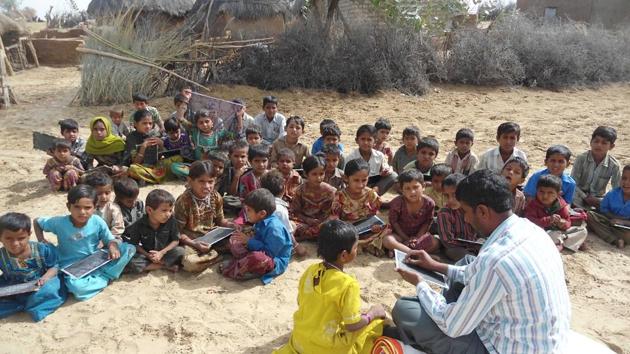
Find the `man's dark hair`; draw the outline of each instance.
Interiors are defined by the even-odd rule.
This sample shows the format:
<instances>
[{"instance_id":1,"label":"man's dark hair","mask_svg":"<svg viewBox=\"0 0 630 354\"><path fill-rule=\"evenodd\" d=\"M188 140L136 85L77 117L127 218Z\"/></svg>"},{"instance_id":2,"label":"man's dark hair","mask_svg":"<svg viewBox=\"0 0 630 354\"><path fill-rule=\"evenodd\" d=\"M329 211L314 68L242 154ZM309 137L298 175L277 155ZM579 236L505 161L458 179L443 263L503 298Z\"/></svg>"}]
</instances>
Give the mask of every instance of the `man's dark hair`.
<instances>
[{"instance_id":1,"label":"man's dark hair","mask_svg":"<svg viewBox=\"0 0 630 354\"><path fill-rule=\"evenodd\" d=\"M425 137L421 139L420 140L417 146L417 151L419 151L423 148L429 148L433 150L436 154L436 156L439 152L439 143L436 138L430 137Z\"/></svg>"},{"instance_id":2,"label":"man's dark hair","mask_svg":"<svg viewBox=\"0 0 630 354\"><path fill-rule=\"evenodd\" d=\"M92 173L86 176L85 180L84 178L84 183L91 186L95 188L100 187L106 186L110 185L111 186L113 182L111 177L105 173L97 172L96 173Z\"/></svg>"},{"instance_id":3,"label":"man's dark hair","mask_svg":"<svg viewBox=\"0 0 630 354\"><path fill-rule=\"evenodd\" d=\"M324 126L331 125L337 125L335 121L333 119L325 118L324 120L323 118L319 125L320 127L320 131Z\"/></svg>"},{"instance_id":4,"label":"man's dark hair","mask_svg":"<svg viewBox=\"0 0 630 354\"><path fill-rule=\"evenodd\" d=\"M522 158L518 156L511 157L504 165L502 169L503 170L507 165L511 163L515 163L519 164L522 170L522 177L524 180L527 176L529 172L530 168L528 162Z\"/></svg>"},{"instance_id":5,"label":"man's dark hair","mask_svg":"<svg viewBox=\"0 0 630 354\"><path fill-rule=\"evenodd\" d=\"M131 178L119 178L114 183L114 191L117 198L136 198L139 194L139 187L136 181Z\"/></svg>"},{"instance_id":6,"label":"man's dark hair","mask_svg":"<svg viewBox=\"0 0 630 354\"><path fill-rule=\"evenodd\" d=\"M503 177L486 168L482 170L476 171L461 181L458 186L456 192L456 196L457 200L475 209L479 205L484 205L498 213L506 212L512 209L513 198L508 181Z\"/></svg>"},{"instance_id":7,"label":"man's dark hair","mask_svg":"<svg viewBox=\"0 0 630 354\"><path fill-rule=\"evenodd\" d=\"M2 236L2 233L6 230L13 232L24 231L30 234L31 230L31 220L26 214L13 212L10 212L5 214L0 217L0 236Z\"/></svg>"},{"instance_id":8,"label":"man's dark hair","mask_svg":"<svg viewBox=\"0 0 630 354\"><path fill-rule=\"evenodd\" d=\"M71 150L71 143L67 141L62 139L55 140L51 148L53 152L59 149L66 149Z\"/></svg>"},{"instance_id":9,"label":"man's dark hair","mask_svg":"<svg viewBox=\"0 0 630 354\"><path fill-rule=\"evenodd\" d=\"M612 144L614 144L617 138L617 134L616 130L612 127L608 126L599 126L593 131L591 139L592 140L596 137L600 137L608 141Z\"/></svg>"},{"instance_id":10,"label":"man's dark hair","mask_svg":"<svg viewBox=\"0 0 630 354\"><path fill-rule=\"evenodd\" d=\"M469 139L472 141L474 141L474 134L472 130L467 128L461 128L463 129L459 129L456 134L455 139L456 142L460 140L461 139Z\"/></svg>"},{"instance_id":11,"label":"man's dark hair","mask_svg":"<svg viewBox=\"0 0 630 354\"><path fill-rule=\"evenodd\" d=\"M514 122L506 122L501 124L500 124L497 129L497 133L496 137L497 141L502 135L506 134L515 133L517 136L517 140L521 139L520 138L521 128L520 130L520 125Z\"/></svg>"},{"instance_id":12,"label":"man's dark hair","mask_svg":"<svg viewBox=\"0 0 630 354\"><path fill-rule=\"evenodd\" d=\"M623 168L622 173L624 173L630 171L630 164L626 165Z\"/></svg>"},{"instance_id":13,"label":"man's dark hair","mask_svg":"<svg viewBox=\"0 0 630 354\"><path fill-rule=\"evenodd\" d=\"M275 212L276 208L275 198L273 194L268 190L263 188L259 188L249 193L244 199L243 204L248 206L254 210L255 212L266 211L267 216L271 216Z\"/></svg>"},{"instance_id":14,"label":"man's dark hair","mask_svg":"<svg viewBox=\"0 0 630 354\"><path fill-rule=\"evenodd\" d=\"M374 125L377 131L382 129L386 130L391 131L392 127L392 125L389 120L383 117L379 117L381 118L378 118Z\"/></svg>"},{"instance_id":15,"label":"man's dark hair","mask_svg":"<svg viewBox=\"0 0 630 354\"><path fill-rule=\"evenodd\" d=\"M175 199L172 194L165 190L161 189L155 189L150 192L147 196L145 202L146 207L149 207L155 210L159 208L161 204L165 203L173 206L175 202Z\"/></svg>"},{"instance_id":16,"label":"man's dark hair","mask_svg":"<svg viewBox=\"0 0 630 354\"><path fill-rule=\"evenodd\" d=\"M62 135L64 131L69 130L77 130L79 129L79 125L77 121L73 119L65 119L58 121Z\"/></svg>"},{"instance_id":17,"label":"man's dark hair","mask_svg":"<svg viewBox=\"0 0 630 354\"><path fill-rule=\"evenodd\" d=\"M351 252L352 248L356 242L358 238L357 232L355 228L352 224L339 220L329 220L321 225L318 237L318 247L317 251L318 255L326 261L331 263L336 262L340 254L344 251Z\"/></svg>"},{"instance_id":18,"label":"man's dark hair","mask_svg":"<svg viewBox=\"0 0 630 354\"><path fill-rule=\"evenodd\" d=\"M367 133L373 137L377 136L376 135L377 130L376 129L373 125L365 124L366 125L361 125L357 130L356 134L356 138L358 138L362 135Z\"/></svg>"},{"instance_id":19,"label":"man's dark hair","mask_svg":"<svg viewBox=\"0 0 630 354\"><path fill-rule=\"evenodd\" d=\"M548 174L546 175L541 176L537 182L536 187L537 189L543 187L553 188L556 192L560 192L562 188L562 181L560 177L554 175Z\"/></svg>"},{"instance_id":20,"label":"man's dark hair","mask_svg":"<svg viewBox=\"0 0 630 354\"><path fill-rule=\"evenodd\" d=\"M249 146L248 153L248 160L251 161L255 158L260 157L270 158L270 148L262 144L257 144L255 145Z\"/></svg>"},{"instance_id":21,"label":"man's dark hair","mask_svg":"<svg viewBox=\"0 0 630 354\"><path fill-rule=\"evenodd\" d=\"M147 96L143 94L139 93L135 93L137 94L133 94L132 97L133 102L142 102L147 103L149 100Z\"/></svg>"},{"instance_id":22,"label":"man's dark hair","mask_svg":"<svg viewBox=\"0 0 630 354\"><path fill-rule=\"evenodd\" d=\"M438 164L433 165L430 170L430 174L432 177L435 176L447 176L451 174L452 174L452 170L450 166L446 164L442 163L438 163Z\"/></svg>"},{"instance_id":23,"label":"man's dark hair","mask_svg":"<svg viewBox=\"0 0 630 354\"><path fill-rule=\"evenodd\" d=\"M442 183L442 187L446 187L453 186L457 187L462 180L466 178L466 175L459 173L451 173L444 179Z\"/></svg>"},{"instance_id":24,"label":"man's dark hair","mask_svg":"<svg viewBox=\"0 0 630 354\"><path fill-rule=\"evenodd\" d=\"M350 177L358 172L362 170L370 172L369 171L369 165L366 161L361 158L356 158L358 159L354 159L347 162L344 168L344 175L348 177Z\"/></svg>"},{"instance_id":25,"label":"man's dark hair","mask_svg":"<svg viewBox=\"0 0 630 354\"><path fill-rule=\"evenodd\" d=\"M236 140L234 143L229 146L229 150L228 151L230 155L236 150L244 149L249 147L249 144L244 140Z\"/></svg>"},{"instance_id":26,"label":"man's dark hair","mask_svg":"<svg viewBox=\"0 0 630 354\"><path fill-rule=\"evenodd\" d=\"M277 160L280 160L280 158L285 157L290 159L291 160L295 163L296 159L296 155L294 151L288 148L280 148L277 153Z\"/></svg>"},{"instance_id":27,"label":"man's dark hair","mask_svg":"<svg viewBox=\"0 0 630 354\"><path fill-rule=\"evenodd\" d=\"M192 163L189 168L189 172L188 177L192 180L197 179L205 175L214 178L219 177L214 175L213 165L211 161L207 160L197 160Z\"/></svg>"},{"instance_id":28,"label":"man's dark hair","mask_svg":"<svg viewBox=\"0 0 630 354\"><path fill-rule=\"evenodd\" d=\"M260 178L261 187L268 190L276 197L281 197L284 191L285 179L281 172L277 170L273 170L266 173Z\"/></svg>"},{"instance_id":29,"label":"man's dark hair","mask_svg":"<svg viewBox=\"0 0 630 354\"><path fill-rule=\"evenodd\" d=\"M285 129L286 131L286 127L290 124L288 123L293 122L298 125L304 130L305 126L305 121L302 117L298 116L290 116L286 121Z\"/></svg>"}]
</instances>

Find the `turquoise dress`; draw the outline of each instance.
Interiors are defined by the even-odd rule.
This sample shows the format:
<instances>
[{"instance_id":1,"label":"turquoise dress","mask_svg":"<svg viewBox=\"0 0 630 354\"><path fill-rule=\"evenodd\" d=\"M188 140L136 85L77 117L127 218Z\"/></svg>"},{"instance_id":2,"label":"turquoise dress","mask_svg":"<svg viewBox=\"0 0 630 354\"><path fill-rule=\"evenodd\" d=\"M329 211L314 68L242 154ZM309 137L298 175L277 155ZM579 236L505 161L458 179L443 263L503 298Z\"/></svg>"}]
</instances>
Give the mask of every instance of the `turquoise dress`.
<instances>
[{"instance_id":1,"label":"turquoise dress","mask_svg":"<svg viewBox=\"0 0 630 354\"><path fill-rule=\"evenodd\" d=\"M80 228L74 227L69 215L36 219L43 231L54 233L58 238L58 245L59 263L62 268L86 257L99 250L98 246L101 241L106 248L110 241L115 240L104 220L96 215L92 215L86 224ZM120 258L107 264L86 276L79 278L64 275L64 282L68 290L80 301L87 300L100 292L113 280L118 278L136 251L135 247L126 243L119 243Z\"/></svg>"},{"instance_id":2,"label":"turquoise dress","mask_svg":"<svg viewBox=\"0 0 630 354\"><path fill-rule=\"evenodd\" d=\"M40 279L49 269L58 267L58 259L56 249L51 245L30 241L31 257L25 260L21 260L9 254L6 248L0 248L0 269L3 273L0 277L0 286L14 285ZM59 275L48 280L37 292L16 295L8 297L0 298L0 318L4 318L13 314L24 311L28 313L35 322L40 321L53 312L63 304L67 297L66 289Z\"/></svg>"},{"instance_id":3,"label":"turquoise dress","mask_svg":"<svg viewBox=\"0 0 630 354\"><path fill-rule=\"evenodd\" d=\"M198 128L193 128L191 136L192 143L194 144L194 160L201 160L205 152L211 152L220 151L222 143L233 138L235 134L226 130L221 130L215 131L210 135L204 135ZM181 163L177 162L172 164L171 165L171 172L177 177L184 180L188 175L190 163Z\"/></svg>"}]
</instances>

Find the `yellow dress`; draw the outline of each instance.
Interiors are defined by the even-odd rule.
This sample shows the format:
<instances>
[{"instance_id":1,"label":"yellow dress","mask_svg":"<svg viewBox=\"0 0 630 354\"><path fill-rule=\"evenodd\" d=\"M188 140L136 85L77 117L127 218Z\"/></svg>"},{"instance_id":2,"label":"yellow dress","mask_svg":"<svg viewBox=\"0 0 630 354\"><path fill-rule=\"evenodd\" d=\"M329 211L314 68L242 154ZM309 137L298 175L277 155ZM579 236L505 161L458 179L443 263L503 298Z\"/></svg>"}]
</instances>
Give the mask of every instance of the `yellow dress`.
<instances>
[{"instance_id":1,"label":"yellow dress","mask_svg":"<svg viewBox=\"0 0 630 354\"><path fill-rule=\"evenodd\" d=\"M309 266L300 280L298 292L298 309L294 315L294 328L289 343L273 352L279 354L295 353L306 354L314 353L347 354L370 353L375 339L383 333L383 321L379 319L373 321L359 331L351 332L345 330L345 324L352 324L361 321L361 310L360 287L358 282L354 277L336 269L327 269L322 262Z\"/></svg>"}]
</instances>

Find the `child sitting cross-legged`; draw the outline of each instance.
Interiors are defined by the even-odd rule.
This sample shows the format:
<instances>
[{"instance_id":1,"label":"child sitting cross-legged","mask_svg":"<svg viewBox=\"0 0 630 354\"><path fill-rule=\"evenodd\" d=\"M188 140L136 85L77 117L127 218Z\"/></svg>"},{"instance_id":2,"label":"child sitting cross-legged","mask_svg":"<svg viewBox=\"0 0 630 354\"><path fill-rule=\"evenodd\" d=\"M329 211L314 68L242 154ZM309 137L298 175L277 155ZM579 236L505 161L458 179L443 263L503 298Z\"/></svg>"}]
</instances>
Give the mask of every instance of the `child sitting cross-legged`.
<instances>
[{"instance_id":1,"label":"child sitting cross-legged","mask_svg":"<svg viewBox=\"0 0 630 354\"><path fill-rule=\"evenodd\" d=\"M291 256L293 246L289 232L283 224L274 213L276 208L274 196L268 190L261 188L250 193L243 201L245 214L248 222L254 224L254 235L250 236L240 232L236 232L229 238L230 250L234 258L221 265L221 271L224 276L237 280L246 280L256 278L260 278L263 284L267 284L286 270Z\"/></svg>"},{"instance_id":2,"label":"child sitting cross-legged","mask_svg":"<svg viewBox=\"0 0 630 354\"><path fill-rule=\"evenodd\" d=\"M458 130L455 137L455 149L449 152L444 162L451 167L452 173L461 173L468 176L470 173L474 172L475 168L479 161L477 156L471 151L474 141L474 135L473 131L467 128L463 128Z\"/></svg>"},{"instance_id":3,"label":"child sitting cross-legged","mask_svg":"<svg viewBox=\"0 0 630 354\"><path fill-rule=\"evenodd\" d=\"M73 119L65 119L58 122L60 126L61 135L63 136L64 140L70 144L70 151L71 155L78 158L81 162L83 169L89 169L90 167L88 164L88 159L85 153L86 145L86 140L79 136L79 126L77 121Z\"/></svg>"},{"instance_id":4,"label":"child sitting cross-legged","mask_svg":"<svg viewBox=\"0 0 630 354\"><path fill-rule=\"evenodd\" d=\"M431 182L432 180L431 169L434 165L439 152L439 143L434 137L425 137L420 140L417 149L416 160L409 163L403 169L404 171L413 170L419 170L423 175L425 183Z\"/></svg>"},{"instance_id":5,"label":"child sitting cross-legged","mask_svg":"<svg viewBox=\"0 0 630 354\"><path fill-rule=\"evenodd\" d=\"M159 189L155 189L148 194L146 200L146 214L125 230L125 238L136 247L136 253L129 263L127 268L136 273L161 269L177 272L185 252L184 248L179 246L180 236L176 220L173 216L174 197L169 192Z\"/></svg>"},{"instance_id":6,"label":"child sitting cross-legged","mask_svg":"<svg viewBox=\"0 0 630 354\"><path fill-rule=\"evenodd\" d=\"M170 151L180 150L179 155L188 160L194 160L192 144L190 138L187 132L183 130L179 122L175 118L170 118L164 122L164 127L166 132L166 136L162 138L163 142L163 146L165 150Z\"/></svg>"},{"instance_id":7,"label":"child sitting cross-legged","mask_svg":"<svg viewBox=\"0 0 630 354\"><path fill-rule=\"evenodd\" d=\"M391 164L393 159L394 153L387 141L392 128L392 126L388 119L380 117L382 118L378 118L374 125L377 131L374 149L379 151L383 153L387 158L388 164Z\"/></svg>"},{"instance_id":8,"label":"child sitting cross-legged","mask_svg":"<svg viewBox=\"0 0 630 354\"><path fill-rule=\"evenodd\" d=\"M216 177L215 190L223 197L229 187L230 186L226 186L225 180L224 182L226 165L229 160L226 153L222 151L216 151L208 154L208 159L212 164L213 169L213 173Z\"/></svg>"},{"instance_id":9,"label":"child sitting cross-legged","mask_svg":"<svg viewBox=\"0 0 630 354\"><path fill-rule=\"evenodd\" d=\"M442 184L444 180L447 176L451 174L451 168L446 164L441 163L433 165L430 171L431 178L431 182L424 190L424 195L425 195L432 199L435 203L436 210L442 209L445 205L446 199L443 192Z\"/></svg>"},{"instance_id":10,"label":"child sitting cross-legged","mask_svg":"<svg viewBox=\"0 0 630 354\"><path fill-rule=\"evenodd\" d=\"M342 157L341 152L336 144L326 144L323 148L320 154L324 156L325 162L324 178L324 182L332 186L337 190L342 190L345 186L343 169L342 171L338 166Z\"/></svg>"},{"instance_id":11,"label":"child sitting cross-legged","mask_svg":"<svg viewBox=\"0 0 630 354\"><path fill-rule=\"evenodd\" d=\"M80 175L85 171L79 159L71 154L70 144L64 140L60 140L55 142L52 149L53 157L47 160L43 170L44 175L46 175L51 187L52 191L67 191L78 183Z\"/></svg>"},{"instance_id":12,"label":"child sitting cross-legged","mask_svg":"<svg viewBox=\"0 0 630 354\"><path fill-rule=\"evenodd\" d=\"M251 192L259 188L260 188L260 179L268 170L269 152L269 148L261 144L249 146L247 156L248 154L248 159L251 169L240 177L238 190L240 198L243 199Z\"/></svg>"},{"instance_id":13,"label":"child sitting cross-legged","mask_svg":"<svg viewBox=\"0 0 630 354\"><path fill-rule=\"evenodd\" d=\"M525 153L516 147L517 144L520 139L521 130L519 124L512 122L506 122L499 125L497 129L496 139L500 146L487 150L480 158L476 170L485 169L489 169L497 173L499 173L507 161L516 156L520 157L527 162L527 157Z\"/></svg>"},{"instance_id":14,"label":"child sitting cross-legged","mask_svg":"<svg viewBox=\"0 0 630 354\"><path fill-rule=\"evenodd\" d=\"M548 148L546 152L545 163L546 168L536 172L530 177L523 191L523 192L528 200L535 198L537 191L537 183L539 178L544 175L551 174L559 177L562 181L562 187L561 196L563 200L570 204L572 203L576 185L575 180L569 175L564 173L565 169L569 166L570 162L571 152L565 145L555 145Z\"/></svg>"},{"instance_id":15,"label":"child sitting cross-legged","mask_svg":"<svg viewBox=\"0 0 630 354\"><path fill-rule=\"evenodd\" d=\"M524 211L526 204L526 198L522 191L517 187L525 181L529 171L529 167L528 162L519 157L513 157L504 165L501 174L503 176L507 179L510 185L510 188L514 198L514 201L512 209L513 213L519 216L523 216Z\"/></svg>"},{"instance_id":16,"label":"child sitting cross-legged","mask_svg":"<svg viewBox=\"0 0 630 354\"><path fill-rule=\"evenodd\" d=\"M611 190L605 195L600 204L600 208L599 212L589 211L587 222L589 228L605 241L609 243L614 244L619 248L624 248L626 243L630 242L630 231L626 228L618 226L630 227L630 165L626 165L622 171L621 181L620 186Z\"/></svg>"},{"instance_id":17,"label":"child sitting cross-legged","mask_svg":"<svg viewBox=\"0 0 630 354\"><path fill-rule=\"evenodd\" d=\"M438 240L429 233L429 229L433 221L433 215L435 207L434 201L423 194L424 184L423 176L417 169L404 172L398 176L398 181L403 195L395 197L390 203L389 222L393 230L393 234L385 236L383 240L383 246L390 250L398 249L408 254L412 250L424 250L430 253L439 250L440 245Z\"/></svg>"},{"instance_id":18,"label":"child sitting cross-legged","mask_svg":"<svg viewBox=\"0 0 630 354\"><path fill-rule=\"evenodd\" d=\"M125 228L126 228L144 215L145 209L143 201L138 199L139 189L137 182L130 178L122 178L116 180L113 185L114 189L115 197L114 201L120 209L122 214Z\"/></svg>"},{"instance_id":19,"label":"child sitting cross-legged","mask_svg":"<svg viewBox=\"0 0 630 354\"><path fill-rule=\"evenodd\" d=\"M200 160L206 157L206 154L212 151L218 151L223 143L224 142L230 139L231 134L227 131L215 126L214 121L219 117L216 117L216 112L212 112L204 109L197 112L194 117L194 125L191 131L191 140L194 147L194 160Z\"/></svg>"},{"instance_id":20,"label":"child sitting cross-legged","mask_svg":"<svg viewBox=\"0 0 630 354\"><path fill-rule=\"evenodd\" d=\"M370 353L375 340L383 331L383 320L387 315L380 305L373 306L366 312L361 311L360 286L355 277L346 273L344 267L356 258L359 242L355 228L350 224L337 220L331 220L323 224L318 239L318 254L324 261L310 266L301 277L298 288L298 309L294 315L294 328L288 343L273 353L276 354L303 353Z\"/></svg>"},{"instance_id":21,"label":"child sitting cross-legged","mask_svg":"<svg viewBox=\"0 0 630 354\"><path fill-rule=\"evenodd\" d=\"M0 299L0 319L22 311L28 313L35 322L40 321L60 307L65 301L67 297L66 289L61 278L58 274L59 266L57 249L51 244L30 241L31 227L31 220L27 215L19 213L7 213L0 217L0 240L3 246L0 250L0 286L6 286L15 285L31 281L37 281L38 289L34 292L16 295Z\"/></svg>"},{"instance_id":22,"label":"child sitting cross-legged","mask_svg":"<svg viewBox=\"0 0 630 354\"><path fill-rule=\"evenodd\" d=\"M122 239L122 235L125 230L124 218L119 206L113 201L113 181L109 176L103 173L95 173L86 177L84 183L93 187L97 194L97 201L95 214L101 217L106 223L112 235L118 239Z\"/></svg>"},{"instance_id":23,"label":"child sitting cross-legged","mask_svg":"<svg viewBox=\"0 0 630 354\"><path fill-rule=\"evenodd\" d=\"M294 168L295 155L293 151L286 148L282 148L278 153L277 164L276 162L277 168L276 169L281 172L285 180L285 185L284 189L283 198L285 201L290 202L295 195L295 191L298 186L302 184L302 178L298 172Z\"/></svg>"},{"instance_id":24,"label":"child sitting cross-legged","mask_svg":"<svg viewBox=\"0 0 630 354\"><path fill-rule=\"evenodd\" d=\"M560 195L562 188L562 180L556 175L548 174L540 177L537 182L536 187L536 198L529 201L525 209L525 217L534 223L547 231L559 250L566 248L576 252L585 240L587 236L586 227L571 227L570 212L570 207Z\"/></svg>"},{"instance_id":25,"label":"child sitting cross-legged","mask_svg":"<svg viewBox=\"0 0 630 354\"><path fill-rule=\"evenodd\" d=\"M358 148L351 152L348 156L348 160L359 159L363 159L369 165L368 178L368 186L374 189L379 195L385 194L396 182L397 175L388 164L386 156L381 152L374 149L376 133L376 128L371 125L362 125L357 129L355 142L358 144Z\"/></svg>"},{"instance_id":26,"label":"child sitting cross-legged","mask_svg":"<svg viewBox=\"0 0 630 354\"><path fill-rule=\"evenodd\" d=\"M270 159L272 166L275 166L280 157L280 151L284 149L290 149L294 154L294 168L301 168L303 160L310 155L310 153L307 145L299 141L300 137L304 134L304 128L305 124L304 119L298 116L292 116L287 119L285 129L286 134L275 141L271 146Z\"/></svg>"},{"instance_id":27,"label":"child sitting cross-legged","mask_svg":"<svg viewBox=\"0 0 630 354\"><path fill-rule=\"evenodd\" d=\"M409 126L404 129L402 136L403 144L395 153L391 164L395 172L399 174L403 172L404 167L410 163L416 161L417 147L421 138L420 134L420 130L415 126Z\"/></svg>"}]
</instances>

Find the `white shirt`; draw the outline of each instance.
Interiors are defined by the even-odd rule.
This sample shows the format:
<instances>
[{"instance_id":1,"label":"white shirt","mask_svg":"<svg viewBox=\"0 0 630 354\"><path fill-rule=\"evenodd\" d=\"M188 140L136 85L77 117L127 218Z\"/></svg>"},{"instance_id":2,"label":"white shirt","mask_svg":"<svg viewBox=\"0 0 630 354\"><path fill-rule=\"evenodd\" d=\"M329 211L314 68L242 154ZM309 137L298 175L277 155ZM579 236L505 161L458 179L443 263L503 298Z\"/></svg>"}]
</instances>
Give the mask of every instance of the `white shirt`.
<instances>
[{"instance_id":1,"label":"white shirt","mask_svg":"<svg viewBox=\"0 0 630 354\"><path fill-rule=\"evenodd\" d=\"M388 170L389 172L391 169L387 161L386 155L378 150L372 149L372 152L369 161L367 161L369 166L369 177L376 176L380 175L382 171ZM346 165L350 160L359 159L357 158L363 159L358 148L357 148L345 157Z\"/></svg>"},{"instance_id":2,"label":"white shirt","mask_svg":"<svg viewBox=\"0 0 630 354\"><path fill-rule=\"evenodd\" d=\"M489 169L500 174L505 163L500 155L499 147L495 147L488 150L480 157L479 162L474 170ZM524 152L515 147L513 151L511 156L506 161L514 157L519 157L527 161L527 157Z\"/></svg>"},{"instance_id":3,"label":"white shirt","mask_svg":"<svg viewBox=\"0 0 630 354\"><path fill-rule=\"evenodd\" d=\"M294 228L289 218L288 205L285 201L280 198L275 197L276 205L276 209L274 213L280 220L292 235L294 231Z\"/></svg>"},{"instance_id":4,"label":"white shirt","mask_svg":"<svg viewBox=\"0 0 630 354\"><path fill-rule=\"evenodd\" d=\"M262 138L270 144L279 138L285 135L285 131L286 119L282 114L276 113L274 117L270 122L267 118L264 112L257 115L254 119L254 123L261 128Z\"/></svg>"}]
</instances>

